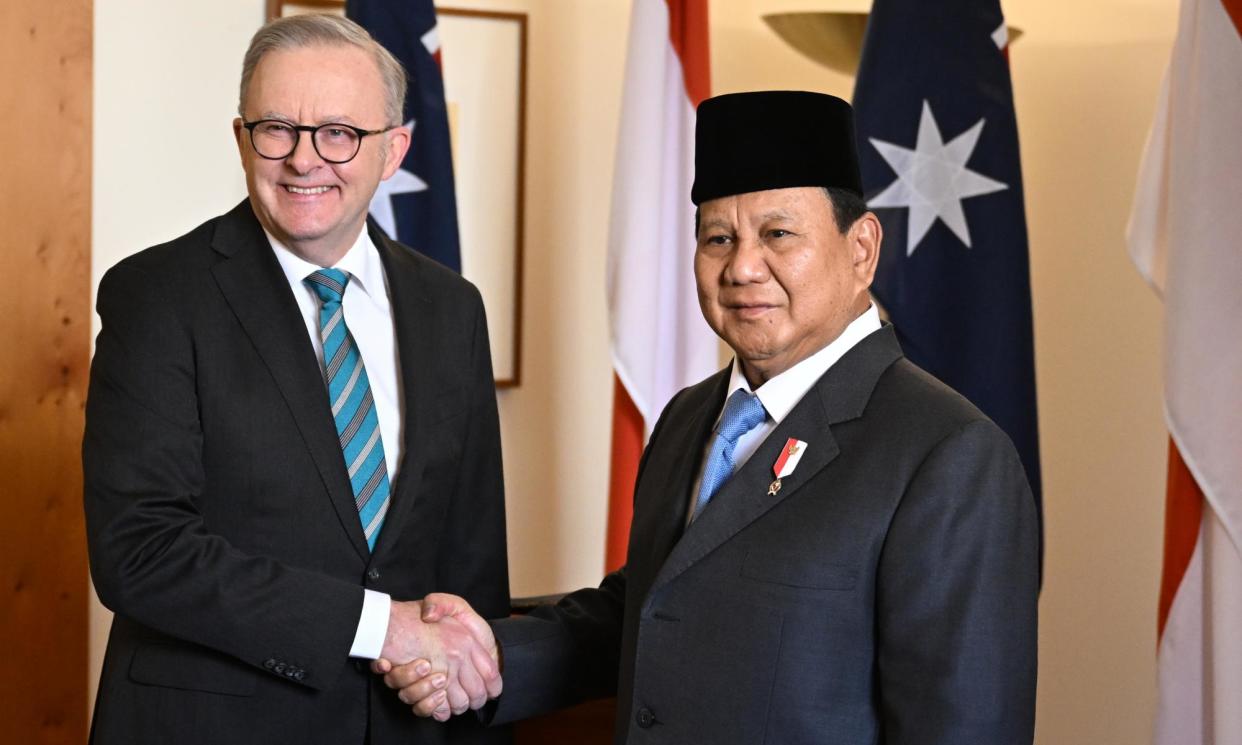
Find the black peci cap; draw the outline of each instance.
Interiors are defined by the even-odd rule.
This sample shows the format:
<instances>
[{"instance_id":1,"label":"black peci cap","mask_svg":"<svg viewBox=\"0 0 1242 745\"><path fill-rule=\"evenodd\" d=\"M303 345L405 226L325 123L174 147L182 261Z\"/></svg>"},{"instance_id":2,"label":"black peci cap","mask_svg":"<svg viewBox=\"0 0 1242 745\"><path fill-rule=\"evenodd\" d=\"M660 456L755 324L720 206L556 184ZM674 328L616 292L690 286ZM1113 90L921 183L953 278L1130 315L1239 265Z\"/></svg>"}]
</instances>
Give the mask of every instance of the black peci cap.
<instances>
[{"instance_id":1,"label":"black peci cap","mask_svg":"<svg viewBox=\"0 0 1242 745\"><path fill-rule=\"evenodd\" d=\"M822 186L846 189L862 196L852 108L844 100L825 94L797 91L765 91L722 95L704 100L698 108L696 127L695 179L690 196L695 205L721 197L770 189L805 186Z\"/></svg>"}]
</instances>

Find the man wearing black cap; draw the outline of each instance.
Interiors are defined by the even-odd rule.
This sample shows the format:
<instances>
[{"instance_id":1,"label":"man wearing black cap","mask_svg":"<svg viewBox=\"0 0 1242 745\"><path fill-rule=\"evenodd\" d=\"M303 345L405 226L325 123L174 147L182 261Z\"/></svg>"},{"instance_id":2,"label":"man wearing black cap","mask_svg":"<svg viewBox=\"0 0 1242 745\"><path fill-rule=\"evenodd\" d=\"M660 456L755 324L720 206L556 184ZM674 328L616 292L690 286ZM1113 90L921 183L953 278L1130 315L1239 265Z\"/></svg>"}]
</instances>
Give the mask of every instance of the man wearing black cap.
<instances>
[{"instance_id":1,"label":"man wearing black cap","mask_svg":"<svg viewBox=\"0 0 1242 745\"><path fill-rule=\"evenodd\" d=\"M492 623L503 651L505 684L492 721L520 718L592 696L617 692L617 743L884 743L953 744L1030 743L1033 736L1036 665L1037 529L1035 504L1016 453L1006 436L967 401L904 359L892 328L882 324L868 294L881 244L881 224L862 202L850 107L840 99L812 93L772 92L721 96L702 103L698 115L694 200L700 211L694 267L705 320L737 355L730 367L676 395L657 422L639 469L627 566L592 589L579 591L529 617ZM404 667L387 678L422 715L440 707L439 693ZM433 613L478 622L466 605L451 596L430 596Z\"/></svg>"}]
</instances>

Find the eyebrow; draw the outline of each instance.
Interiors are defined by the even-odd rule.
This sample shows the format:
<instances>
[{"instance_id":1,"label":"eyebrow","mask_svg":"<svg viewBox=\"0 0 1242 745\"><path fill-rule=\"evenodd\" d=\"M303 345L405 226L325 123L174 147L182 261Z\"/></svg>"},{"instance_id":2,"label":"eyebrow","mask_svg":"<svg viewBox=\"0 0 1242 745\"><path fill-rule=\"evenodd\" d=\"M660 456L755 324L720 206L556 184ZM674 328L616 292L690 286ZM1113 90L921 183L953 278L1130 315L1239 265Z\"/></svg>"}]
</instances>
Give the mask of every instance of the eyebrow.
<instances>
[{"instance_id":1,"label":"eyebrow","mask_svg":"<svg viewBox=\"0 0 1242 745\"><path fill-rule=\"evenodd\" d=\"M316 126L326 124L338 123L345 124L355 124L354 120L350 117L345 115L331 115L326 117L322 117L316 122ZM264 112L260 115L260 119L280 119L278 120L294 123L298 123L295 118L286 115L280 112L269 110Z\"/></svg>"}]
</instances>

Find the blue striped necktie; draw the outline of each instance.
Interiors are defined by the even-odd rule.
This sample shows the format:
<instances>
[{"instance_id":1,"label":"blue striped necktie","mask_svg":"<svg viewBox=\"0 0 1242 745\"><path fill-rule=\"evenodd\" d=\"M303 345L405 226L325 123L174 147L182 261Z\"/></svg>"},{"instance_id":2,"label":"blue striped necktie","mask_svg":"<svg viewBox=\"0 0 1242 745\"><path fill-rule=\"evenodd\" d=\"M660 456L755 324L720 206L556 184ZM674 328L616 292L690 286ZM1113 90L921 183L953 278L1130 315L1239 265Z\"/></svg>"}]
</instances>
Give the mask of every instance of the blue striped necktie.
<instances>
[{"instance_id":1,"label":"blue striped necktie","mask_svg":"<svg viewBox=\"0 0 1242 745\"><path fill-rule=\"evenodd\" d=\"M323 349L323 364L337 433L360 518L369 548L373 550L390 502L390 487L373 395L358 347L347 327L343 317L342 298L350 277L346 272L334 269L321 269L308 276L303 282L320 298L319 326Z\"/></svg>"},{"instance_id":2,"label":"blue striped necktie","mask_svg":"<svg viewBox=\"0 0 1242 745\"><path fill-rule=\"evenodd\" d=\"M758 398L750 392L740 389L730 396L726 403L706 460L701 484L691 521L696 518L719 489L731 476L735 467L733 457L734 449L740 437L764 421L766 417L766 411Z\"/></svg>"}]
</instances>

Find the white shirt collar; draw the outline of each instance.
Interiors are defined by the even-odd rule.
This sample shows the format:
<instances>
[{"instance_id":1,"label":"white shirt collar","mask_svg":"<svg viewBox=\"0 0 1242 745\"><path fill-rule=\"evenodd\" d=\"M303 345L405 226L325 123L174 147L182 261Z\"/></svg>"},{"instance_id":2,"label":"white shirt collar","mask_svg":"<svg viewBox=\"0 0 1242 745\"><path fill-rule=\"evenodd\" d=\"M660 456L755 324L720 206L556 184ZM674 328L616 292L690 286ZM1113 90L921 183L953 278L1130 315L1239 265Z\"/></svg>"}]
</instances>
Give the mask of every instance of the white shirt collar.
<instances>
[{"instance_id":1,"label":"white shirt collar","mask_svg":"<svg viewBox=\"0 0 1242 745\"><path fill-rule=\"evenodd\" d=\"M381 302L386 301L387 295L382 264L378 251L364 226L357 239L343 257L331 267L347 272L351 277L350 286L356 286L374 301ZM265 230L265 234L291 286L300 286L305 278L322 267L307 261L293 252Z\"/></svg>"},{"instance_id":2,"label":"white shirt collar","mask_svg":"<svg viewBox=\"0 0 1242 745\"><path fill-rule=\"evenodd\" d=\"M872 303L865 312L849 324L839 336L822 349L762 384L754 393L760 400L771 419L779 424L818 380L847 352L866 337L882 327L877 306ZM740 363L735 356L725 400L736 390L741 389L750 392L751 388L741 369Z\"/></svg>"}]
</instances>

